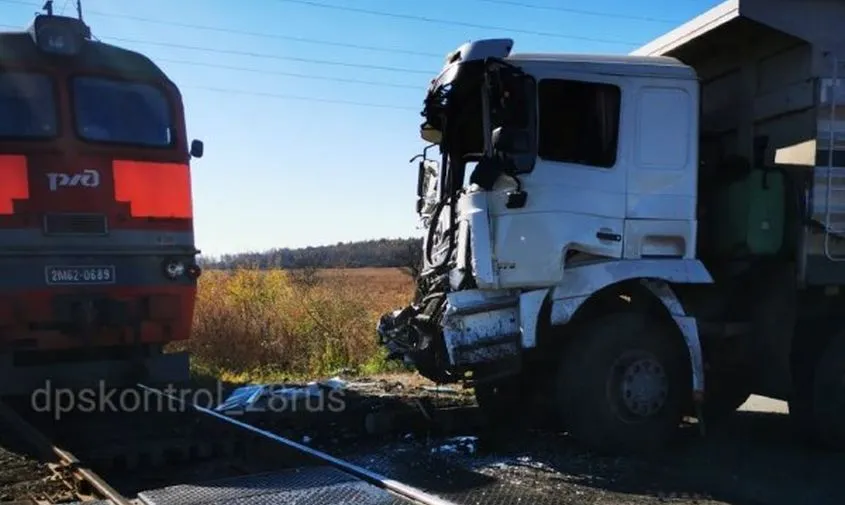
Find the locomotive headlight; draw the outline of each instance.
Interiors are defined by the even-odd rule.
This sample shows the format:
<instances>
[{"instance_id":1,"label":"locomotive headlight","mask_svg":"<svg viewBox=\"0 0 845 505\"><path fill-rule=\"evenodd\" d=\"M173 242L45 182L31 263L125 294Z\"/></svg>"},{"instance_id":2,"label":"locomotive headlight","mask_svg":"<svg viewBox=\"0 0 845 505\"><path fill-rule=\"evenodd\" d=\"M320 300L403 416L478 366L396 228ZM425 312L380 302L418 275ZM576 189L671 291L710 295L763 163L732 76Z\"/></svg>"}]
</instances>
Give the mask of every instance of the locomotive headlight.
<instances>
[{"instance_id":1,"label":"locomotive headlight","mask_svg":"<svg viewBox=\"0 0 845 505\"><path fill-rule=\"evenodd\" d=\"M73 55L77 53L79 44L78 39L74 34L62 29L64 27L58 26L45 26L36 33L38 47L43 51L54 54L69 55Z\"/></svg>"},{"instance_id":2,"label":"locomotive headlight","mask_svg":"<svg viewBox=\"0 0 845 505\"><path fill-rule=\"evenodd\" d=\"M68 38L68 34L60 32L52 32L45 28L40 35L39 39L42 49L48 52L65 53L72 52L71 42Z\"/></svg>"},{"instance_id":3,"label":"locomotive headlight","mask_svg":"<svg viewBox=\"0 0 845 505\"><path fill-rule=\"evenodd\" d=\"M187 271L186 269L187 274L190 278L195 280L199 278L202 272L201 267L195 264L192 264L187 266Z\"/></svg>"},{"instance_id":4,"label":"locomotive headlight","mask_svg":"<svg viewBox=\"0 0 845 505\"><path fill-rule=\"evenodd\" d=\"M47 53L70 56L80 53L84 40L90 37L90 29L83 23L77 19L61 16L46 16L42 15L37 17L30 29L31 36L40 50Z\"/></svg>"},{"instance_id":5,"label":"locomotive headlight","mask_svg":"<svg viewBox=\"0 0 845 505\"><path fill-rule=\"evenodd\" d=\"M166 275L172 279L175 279L184 275L186 270L186 266L182 262L178 261L168 261L165 265L165 271Z\"/></svg>"}]
</instances>

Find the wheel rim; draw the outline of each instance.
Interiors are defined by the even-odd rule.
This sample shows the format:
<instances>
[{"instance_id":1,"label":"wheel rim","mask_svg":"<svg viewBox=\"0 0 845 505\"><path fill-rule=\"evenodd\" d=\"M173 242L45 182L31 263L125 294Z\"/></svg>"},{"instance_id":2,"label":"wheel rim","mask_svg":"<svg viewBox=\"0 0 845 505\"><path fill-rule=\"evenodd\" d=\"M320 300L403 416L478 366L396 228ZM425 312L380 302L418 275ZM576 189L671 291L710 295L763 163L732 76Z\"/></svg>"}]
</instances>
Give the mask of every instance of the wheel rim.
<instances>
[{"instance_id":1,"label":"wheel rim","mask_svg":"<svg viewBox=\"0 0 845 505\"><path fill-rule=\"evenodd\" d=\"M638 353L620 357L617 361L608 383L610 396L619 417L628 422L634 422L641 421L654 416L660 412L666 403L669 391L669 386L666 371L657 358L648 353Z\"/></svg>"}]
</instances>

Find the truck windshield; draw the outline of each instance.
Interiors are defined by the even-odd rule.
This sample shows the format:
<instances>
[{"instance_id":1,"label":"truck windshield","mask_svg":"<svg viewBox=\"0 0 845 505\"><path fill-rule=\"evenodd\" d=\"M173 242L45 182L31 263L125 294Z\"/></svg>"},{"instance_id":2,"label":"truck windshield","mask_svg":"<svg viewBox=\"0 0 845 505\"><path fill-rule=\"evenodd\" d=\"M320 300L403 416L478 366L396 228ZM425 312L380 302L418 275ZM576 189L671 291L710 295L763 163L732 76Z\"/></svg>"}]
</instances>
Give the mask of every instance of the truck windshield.
<instances>
[{"instance_id":1,"label":"truck windshield","mask_svg":"<svg viewBox=\"0 0 845 505\"><path fill-rule=\"evenodd\" d=\"M0 76L0 138L48 138L57 135L57 115L53 84L50 78L40 74L20 72L2 72Z\"/></svg>"},{"instance_id":2,"label":"truck windshield","mask_svg":"<svg viewBox=\"0 0 845 505\"><path fill-rule=\"evenodd\" d=\"M154 85L94 77L76 77L72 85L76 129L81 138L91 141L158 147L168 147L173 142L173 126L168 101L164 93Z\"/></svg>"}]
</instances>

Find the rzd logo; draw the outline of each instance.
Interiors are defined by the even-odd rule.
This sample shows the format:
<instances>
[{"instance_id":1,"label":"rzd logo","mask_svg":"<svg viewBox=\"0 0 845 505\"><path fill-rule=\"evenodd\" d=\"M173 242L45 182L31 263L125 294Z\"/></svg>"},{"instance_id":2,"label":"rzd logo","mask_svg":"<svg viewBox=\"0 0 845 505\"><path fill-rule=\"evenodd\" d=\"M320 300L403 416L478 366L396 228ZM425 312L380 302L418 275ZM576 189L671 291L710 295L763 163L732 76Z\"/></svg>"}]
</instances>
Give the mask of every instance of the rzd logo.
<instances>
[{"instance_id":1,"label":"rzd logo","mask_svg":"<svg viewBox=\"0 0 845 505\"><path fill-rule=\"evenodd\" d=\"M55 191L60 187L78 187L78 186L94 188L99 186L100 180L100 176L97 170L90 169L78 174L50 173L46 174L49 182L50 191Z\"/></svg>"}]
</instances>

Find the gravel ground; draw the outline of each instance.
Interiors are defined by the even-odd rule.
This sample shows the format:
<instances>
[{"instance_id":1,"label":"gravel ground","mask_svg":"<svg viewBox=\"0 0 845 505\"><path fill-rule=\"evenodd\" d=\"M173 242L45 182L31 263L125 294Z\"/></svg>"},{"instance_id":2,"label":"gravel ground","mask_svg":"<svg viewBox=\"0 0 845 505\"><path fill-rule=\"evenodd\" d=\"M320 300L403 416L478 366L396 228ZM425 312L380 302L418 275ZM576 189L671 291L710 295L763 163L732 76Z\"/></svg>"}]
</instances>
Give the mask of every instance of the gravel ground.
<instances>
[{"instance_id":1,"label":"gravel ground","mask_svg":"<svg viewBox=\"0 0 845 505\"><path fill-rule=\"evenodd\" d=\"M474 422L467 422L463 431L450 434L421 431L377 436L339 443L316 426L286 434L313 439L316 447L387 476L461 504L489 503L494 504L632 504L637 505L670 503L686 505L744 504L751 505L792 505L803 503L840 505L845 502L845 489L840 483L845 471L845 459L840 455L812 451L793 440L784 403L753 396L733 418L717 426L711 426L709 434L702 438L694 426L685 427L677 444L659 457L647 459L599 456L585 451L565 435L537 429L516 429L493 435L475 427ZM466 403L466 396L452 395L460 403ZM405 392L420 390L418 385L404 388Z\"/></svg>"},{"instance_id":2,"label":"gravel ground","mask_svg":"<svg viewBox=\"0 0 845 505\"><path fill-rule=\"evenodd\" d=\"M35 460L22 448L18 447L17 441L6 439L8 434L0 432L0 502L4 502L28 499L46 499L67 494L67 489L62 483L51 477L52 473L46 465Z\"/></svg>"}]
</instances>

